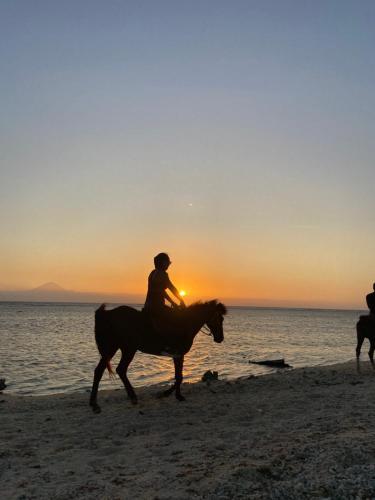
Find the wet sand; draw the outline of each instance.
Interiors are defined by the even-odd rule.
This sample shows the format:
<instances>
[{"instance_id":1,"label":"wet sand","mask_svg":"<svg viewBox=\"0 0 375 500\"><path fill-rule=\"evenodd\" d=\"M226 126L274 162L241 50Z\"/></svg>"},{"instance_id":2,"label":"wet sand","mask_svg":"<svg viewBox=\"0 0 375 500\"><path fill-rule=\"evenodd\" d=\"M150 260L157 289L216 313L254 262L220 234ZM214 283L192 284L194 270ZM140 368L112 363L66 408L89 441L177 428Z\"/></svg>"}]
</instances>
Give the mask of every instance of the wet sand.
<instances>
[{"instance_id":1,"label":"wet sand","mask_svg":"<svg viewBox=\"0 0 375 500\"><path fill-rule=\"evenodd\" d=\"M331 366L282 371L266 376L208 383L184 384L183 393L188 401L178 403L173 396L167 399L154 398L161 386L138 389L139 405L131 406L122 389L98 392L102 413L94 414L88 406L89 393L81 393L36 397L26 397L0 394L0 466L1 498L6 499L156 499L311 498L369 498L375 496L375 397L375 374L368 362L361 362L362 371L358 375L355 362Z\"/></svg>"}]
</instances>

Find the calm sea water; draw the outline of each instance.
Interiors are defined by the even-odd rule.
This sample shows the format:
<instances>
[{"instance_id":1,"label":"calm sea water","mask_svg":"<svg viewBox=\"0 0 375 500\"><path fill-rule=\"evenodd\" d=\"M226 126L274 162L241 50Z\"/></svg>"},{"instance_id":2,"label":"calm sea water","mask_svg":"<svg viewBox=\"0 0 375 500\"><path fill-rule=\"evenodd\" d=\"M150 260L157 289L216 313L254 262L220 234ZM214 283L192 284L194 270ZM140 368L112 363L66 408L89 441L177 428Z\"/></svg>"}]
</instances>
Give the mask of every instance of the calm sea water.
<instances>
[{"instance_id":1,"label":"calm sea water","mask_svg":"<svg viewBox=\"0 0 375 500\"><path fill-rule=\"evenodd\" d=\"M221 344L215 344L212 339L200 333L185 360L184 376L187 381L198 381L206 370L218 370L220 378L231 378L253 374L265 374L275 370L267 367L249 364L249 359L262 359L275 356L283 358L294 367L311 366L346 361L353 358L356 341L355 324L361 311L252 308L232 308L229 311L224 323L225 341ZM4 303L0 304L0 378L7 378L7 392L36 395L85 390L90 388L94 369L99 358L94 338L94 312L97 304L25 303ZM169 358L163 358L137 353L129 369L129 377L135 387L173 380L173 361ZM122 387L119 380L111 380L105 373L101 386L109 388ZM114 366L119 360L118 353L113 360Z\"/></svg>"}]
</instances>

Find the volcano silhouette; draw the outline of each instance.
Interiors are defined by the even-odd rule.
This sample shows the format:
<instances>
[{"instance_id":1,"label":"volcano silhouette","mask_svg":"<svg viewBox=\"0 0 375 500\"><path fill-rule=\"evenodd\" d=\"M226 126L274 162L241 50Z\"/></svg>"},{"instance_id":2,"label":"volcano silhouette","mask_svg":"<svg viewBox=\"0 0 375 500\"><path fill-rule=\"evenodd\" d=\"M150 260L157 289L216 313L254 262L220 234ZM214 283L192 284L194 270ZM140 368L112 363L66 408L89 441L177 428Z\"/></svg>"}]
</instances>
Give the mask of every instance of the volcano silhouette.
<instances>
[{"instance_id":1,"label":"volcano silhouette","mask_svg":"<svg viewBox=\"0 0 375 500\"><path fill-rule=\"evenodd\" d=\"M32 292L65 292L66 290L58 284L54 282L48 282L30 290Z\"/></svg>"}]
</instances>

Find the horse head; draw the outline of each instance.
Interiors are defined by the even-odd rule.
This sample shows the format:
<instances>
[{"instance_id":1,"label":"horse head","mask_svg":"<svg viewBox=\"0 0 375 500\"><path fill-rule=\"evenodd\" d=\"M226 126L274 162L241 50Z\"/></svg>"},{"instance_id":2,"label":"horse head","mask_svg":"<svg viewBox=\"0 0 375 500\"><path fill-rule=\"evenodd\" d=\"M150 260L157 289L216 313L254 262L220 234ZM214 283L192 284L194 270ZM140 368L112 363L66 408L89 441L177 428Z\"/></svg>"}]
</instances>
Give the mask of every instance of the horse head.
<instances>
[{"instance_id":1,"label":"horse head","mask_svg":"<svg viewBox=\"0 0 375 500\"><path fill-rule=\"evenodd\" d=\"M207 303L209 307L209 317L205 324L206 324L210 331L212 335L215 342L220 343L224 340L223 325L224 317L227 313L227 310L224 304L221 303L216 300L214 300Z\"/></svg>"}]
</instances>

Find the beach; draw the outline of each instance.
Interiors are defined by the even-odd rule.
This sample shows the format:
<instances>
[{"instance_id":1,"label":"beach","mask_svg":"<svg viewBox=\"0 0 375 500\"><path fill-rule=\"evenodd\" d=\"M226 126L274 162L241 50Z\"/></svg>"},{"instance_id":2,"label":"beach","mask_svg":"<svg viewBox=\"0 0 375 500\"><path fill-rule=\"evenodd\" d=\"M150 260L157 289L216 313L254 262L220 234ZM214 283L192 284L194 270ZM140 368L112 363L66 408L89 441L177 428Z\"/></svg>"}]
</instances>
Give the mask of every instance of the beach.
<instances>
[{"instance_id":1,"label":"beach","mask_svg":"<svg viewBox=\"0 0 375 500\"><path fill-rule=\"evenodd\" d=\"M165 385L137 388L139 405L131 405L119 383L119 390L99 390L100 414L94 414L88 404L89 394L84 392L33 397L6 394L6 389L0 396L1 439L0 462L1 495L3 499L180 499L203 498L208 499L257 498L369 498L375 495L375 436L374 427L375 401L373 397L375 374L368 361L361 362L361 373L357 372L356 361L328 366L283 370L264 376L184 384L182 389L187 401L179 402L173 397L158 399L156 395Z\"/></svg>"}]
</instances>

